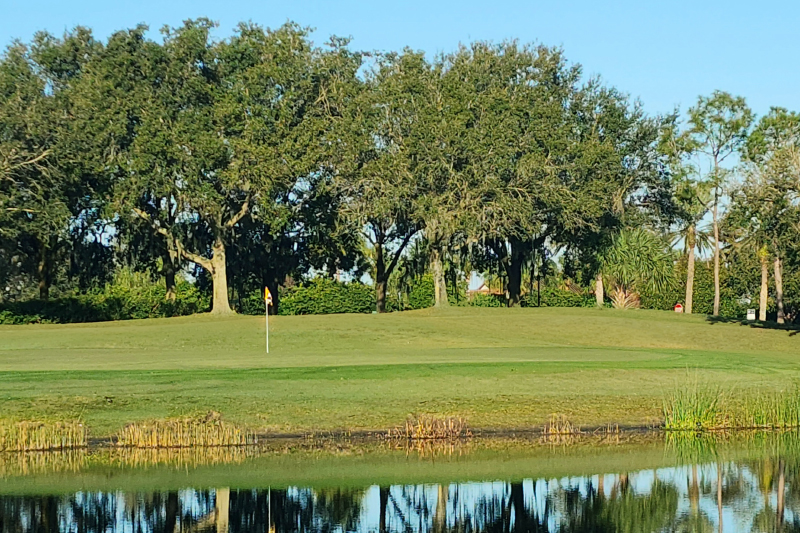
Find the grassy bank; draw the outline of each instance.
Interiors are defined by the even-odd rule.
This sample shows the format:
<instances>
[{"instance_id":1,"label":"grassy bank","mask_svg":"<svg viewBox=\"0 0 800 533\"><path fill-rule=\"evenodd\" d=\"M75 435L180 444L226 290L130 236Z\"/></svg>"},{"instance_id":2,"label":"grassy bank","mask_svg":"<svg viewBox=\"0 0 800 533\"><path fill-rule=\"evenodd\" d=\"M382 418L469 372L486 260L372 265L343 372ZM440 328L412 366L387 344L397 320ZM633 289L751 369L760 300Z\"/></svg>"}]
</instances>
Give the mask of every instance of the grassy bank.
<instances>
[{"instance_id":1,"label":"grassy bank","mask_svg":"<svg viewBox=\"0 0 800 533\"><path fill-rule=\"evenodd\" d=\"M381 429L402 425L409 413L464 417L475 428L507 428L541 426L556 412L581 425L660 423L664 398L689 380L737 392L792 390L800 375L800 337L783 331L709 322L703 317L664 312L550 308L546 309L473 309L431 310L383 315L345 315L278 317L271 320L271 354L264 354L263 318L238 316L226 318L203 316L96 324L21 326L0 326L0 411L5 418L84 420L94 436L110 436L129 422L219 411L227 420L261 431L288 432Z\"/></svg>"}]
</instances>

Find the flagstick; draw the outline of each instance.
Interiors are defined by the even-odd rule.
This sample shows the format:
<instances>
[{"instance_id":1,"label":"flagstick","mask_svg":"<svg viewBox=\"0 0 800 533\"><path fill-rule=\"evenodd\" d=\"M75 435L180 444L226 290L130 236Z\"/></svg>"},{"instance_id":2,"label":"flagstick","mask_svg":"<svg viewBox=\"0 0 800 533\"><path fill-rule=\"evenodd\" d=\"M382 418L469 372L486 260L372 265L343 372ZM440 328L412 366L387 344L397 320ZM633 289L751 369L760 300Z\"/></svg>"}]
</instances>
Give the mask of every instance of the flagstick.
<instances>
[{"instance_id":1,"label":"flagstick","mask_svg":"<svg viewBox=\"0 0 800 533\"><path fill-rule=\"evenodd\" d=\"M266 353L269 354L269 322L268 315L269 303L267 300L265 303L265 318L266 330L265 334L266 348Z\"/></svg>"}]
</instances>

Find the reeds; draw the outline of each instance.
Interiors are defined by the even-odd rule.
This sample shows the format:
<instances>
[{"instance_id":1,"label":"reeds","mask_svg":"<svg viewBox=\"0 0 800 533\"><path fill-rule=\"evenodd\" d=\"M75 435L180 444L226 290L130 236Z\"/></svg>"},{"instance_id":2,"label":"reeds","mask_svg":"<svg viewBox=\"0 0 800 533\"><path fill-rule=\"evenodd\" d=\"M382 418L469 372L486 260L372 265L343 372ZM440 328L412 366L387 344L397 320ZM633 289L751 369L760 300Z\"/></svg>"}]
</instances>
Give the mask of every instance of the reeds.
<instances>
[{"instance_id":1,"label":"reeds","mask_svg":"<svg viewBox=\"0 0 800 533\"><path fill-rule=\"evenodd\" d=\"M731 409L730 424L736 428L761 429L787 429L800 427L800 392L796 389L787 393L759 394L749 396L744 399L739 406L735 406Z\"/></svg>"},{"instance_id":2,"label":"reeds","mask_svg":"<svg viewBox=\"0 0 800 533\"><path fill-rule=\"evenodd\" d=\"M222 421L217 413L210 413L204 417L195 417L177 418L128 424L117 436L116 445L123 447L146 448L224 447L229 446L244 446L256 444L257 440L254 434L235 425Z\"/></svg>"},{"instance_id":3,"label":"reeds","mask_svg":"<svg viewBox=\"0 0 800 533\"><path fill-rule=\"evenodd\" d=\"M771 393L752 393L736 396L731 393L726 394L721 389L700 389L696 387L675 392L666 398L663 405L664 429L671 430L709 431L731 429L791 429L800 427L800 390L796 387L791 391Z\"/></svg>"},{"instance_id":4,"label":"reeds","mask_svg":"<svg viewBox=\"0 0 800 533\"><path fill-rule=\"evenodd\" d=\"M547 436L560 435L573 435L581 433L580 428L572 423L565 415L552 414L548 422L543 429L543 434Z\"/></svg>"},{"instance_id":5,"label":"reeds","mask_svg":"<svg viewBox=\"0 0 800 533\"><path fill-rule=\"evenodd\" d=\"M688 430L697 431L719 429L726 427L725 418L719 409L723 393L718 389L705 389L695 386L690 388L680 390L672 394L665 399L663 404L664 428L668 430Z\"/></svg>"},{"instance_id":6,"label":"reeds","mask_svg":"<svg viewBox=\"0 0 800 533\"><path fill-rule=\"evenodd\" d=\"M395 428L389 432L389 436L396 439L401 438L408 440L424 440L455 439L471 437L472 434L465 419L458 417L439 417L431 415L421 415L408 418L402 428Z\"/></svg>"},{"instance_id":7,"label":"reeds","mask_svg":"<svg viewBox=\"0 0 800 533\"><path fill-rule=\"evenodd\" d=\"M62 450L88 446L88 436L86 428L81 421L61 422L21 421L0 420L0 451L29 451Z\"/></svg>"}]
</instances>

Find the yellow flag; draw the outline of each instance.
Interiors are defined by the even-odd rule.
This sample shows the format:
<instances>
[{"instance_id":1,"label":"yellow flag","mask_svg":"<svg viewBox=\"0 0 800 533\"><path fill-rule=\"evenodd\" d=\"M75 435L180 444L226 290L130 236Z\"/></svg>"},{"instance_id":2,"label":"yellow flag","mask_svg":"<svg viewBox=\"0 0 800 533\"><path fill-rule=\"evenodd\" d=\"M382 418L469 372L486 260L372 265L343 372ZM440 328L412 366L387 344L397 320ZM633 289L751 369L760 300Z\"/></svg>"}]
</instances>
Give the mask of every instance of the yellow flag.
<instances>
[{"instance_id":1,"label":"yellow flag","mask_svg":"<svg viewBox=\"0 0 800 533\"><path fill-rule=\"evenodd\" d=\"M267 305L272 305L273 303L272 297L271 293L268 288L265 287L265 301Z\"/></svg>"}]
</instances>

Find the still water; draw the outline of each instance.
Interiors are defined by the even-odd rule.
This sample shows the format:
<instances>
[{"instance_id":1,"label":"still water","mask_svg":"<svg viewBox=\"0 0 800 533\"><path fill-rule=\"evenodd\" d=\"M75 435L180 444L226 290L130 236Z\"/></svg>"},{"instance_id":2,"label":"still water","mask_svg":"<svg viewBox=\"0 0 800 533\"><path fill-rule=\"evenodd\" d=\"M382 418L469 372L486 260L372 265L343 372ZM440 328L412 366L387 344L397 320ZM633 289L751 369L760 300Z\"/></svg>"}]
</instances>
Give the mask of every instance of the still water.
<instances>
[{"instance_id":1,"label":"still water","mask_svg":"<svg viewBox=\"0 0 800 533\"><path fill-rule=\"evenodd\" d=\"M0 532L309 532L411 532L426 531L501 532L800 531L800 455L795 454L796 435L733 441L666 442L662 440L549 446L538 443L475 443L443 450L404 450L349 446L276 450L214 458L205 462L202 453L142 456L116 455L112 452L65 456L0 456Z\"/></svg>"}]
</instances>

